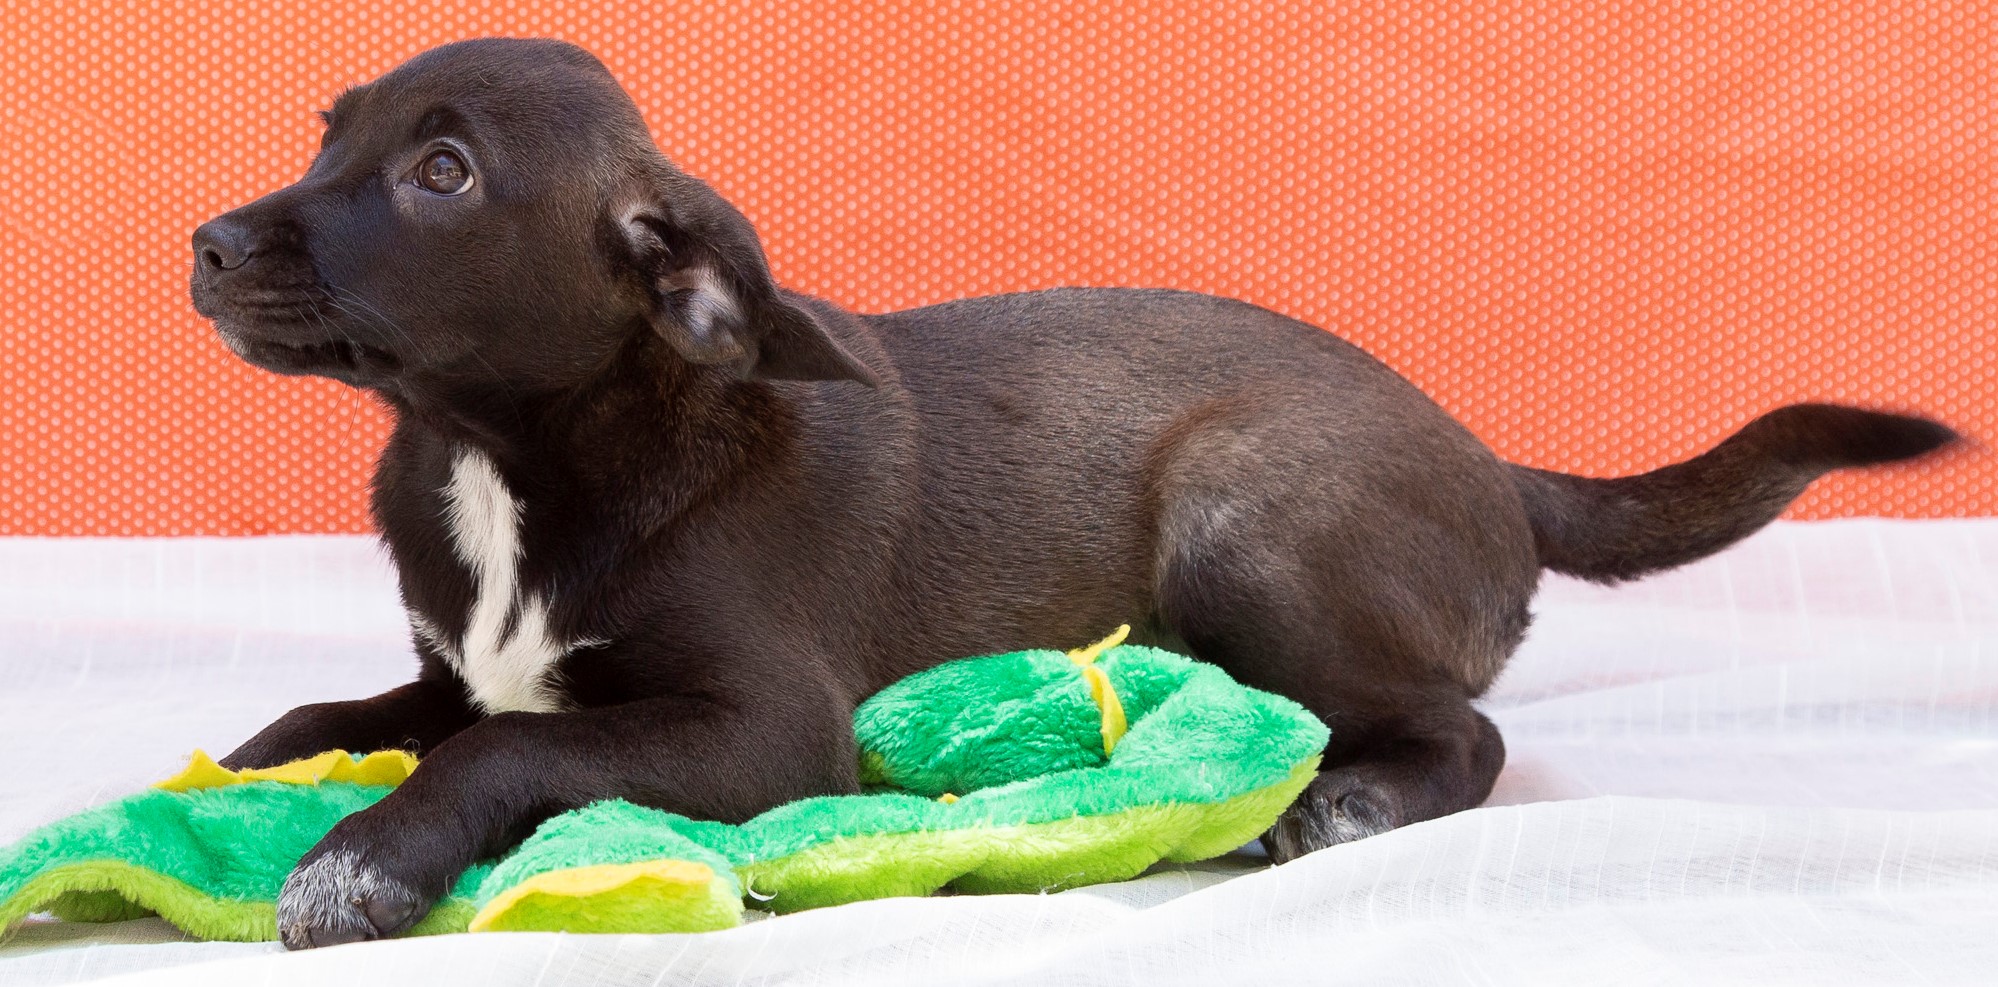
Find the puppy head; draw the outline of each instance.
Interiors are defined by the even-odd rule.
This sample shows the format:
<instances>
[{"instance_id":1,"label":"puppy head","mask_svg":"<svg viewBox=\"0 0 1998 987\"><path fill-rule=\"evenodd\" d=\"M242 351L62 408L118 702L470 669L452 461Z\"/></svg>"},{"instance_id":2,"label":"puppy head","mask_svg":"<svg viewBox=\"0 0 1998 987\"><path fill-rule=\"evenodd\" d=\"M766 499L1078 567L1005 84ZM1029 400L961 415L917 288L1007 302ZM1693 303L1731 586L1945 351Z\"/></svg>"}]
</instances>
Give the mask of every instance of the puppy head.
<instances>
[{"instance_id":1,"label":"puppy head","mask_svg":"<svg viewBox=\"0 0 1998 987\"><path fill-rule=\"evenodd\" d=\"M570 44L539 40L485 39L439 47L340 97L328 112L322 148L301 181L204 224L194 235L193 301L235 353L252 363L285 374L317 374L392 392L452 393L560 389L590 378L642 334L657 335L682 359L764 378L873 380L871 373L833 340L811 314L778 292L753 227L706 184L680 172L657 151L633 102L595 58Z\"/></svg>"}]
</instances>

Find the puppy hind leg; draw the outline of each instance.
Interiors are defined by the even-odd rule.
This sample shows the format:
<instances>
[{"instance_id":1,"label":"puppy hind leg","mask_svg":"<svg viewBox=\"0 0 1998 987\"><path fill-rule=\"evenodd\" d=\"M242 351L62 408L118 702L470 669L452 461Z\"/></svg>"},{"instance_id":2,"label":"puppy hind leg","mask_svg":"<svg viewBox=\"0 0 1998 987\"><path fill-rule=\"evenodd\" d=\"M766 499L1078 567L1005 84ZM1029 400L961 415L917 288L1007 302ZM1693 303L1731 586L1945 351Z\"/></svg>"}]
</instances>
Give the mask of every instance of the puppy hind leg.
<instances>
[{"instance_id":1,"label":"puppy hind leg","mask_svg":"<svg viewBox=\"0 0 1998 987\"><path fill-rule=\"evenodd\" d=\"M1353 554L1310 550L1309 532L1285 537L1237 527L1226 540L1181 541L1161 580L1161 615L1195 657L1220 665L1240 682L1294 699L1325 721L1331 732L1320 773L1264 840L1275 861L1477 806L1488 796L1505 760L1504 745L1495 726L1470 705L1489 670L1502 664L1523 631L1527 583L1507 591L1472 565L1398 566L1400 558L1449 558L1448 554L1377 551Z\"/></svg>"},{"instance_id":2,"label":"puppy hind leg","mask_svg":"<svg viewBox=\"0 0 1998 987\"><path fill-rule=\"evenodd\" d=\"M1281 863L1317 850L1478 806L1489 795L1506 758L1503 741L1491 721L1461 701L1437 704L1416 719L1377 725L1361 743L1340 746L1338 764L1328 759L1327 765L1263 838L1272 860Z\"/></svg>"}]
</instances>

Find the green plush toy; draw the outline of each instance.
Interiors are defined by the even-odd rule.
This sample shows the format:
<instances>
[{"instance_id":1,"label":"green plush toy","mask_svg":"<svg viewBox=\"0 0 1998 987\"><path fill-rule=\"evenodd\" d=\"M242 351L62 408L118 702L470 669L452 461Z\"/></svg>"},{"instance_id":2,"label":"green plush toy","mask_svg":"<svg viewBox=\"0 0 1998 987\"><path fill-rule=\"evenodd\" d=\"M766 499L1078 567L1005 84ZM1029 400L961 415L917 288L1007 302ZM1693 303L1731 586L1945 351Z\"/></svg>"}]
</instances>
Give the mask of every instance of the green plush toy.
<instances>
[{"instance_id":1,"label":"green plush toy","mask_svg":"<svg viewBox=\"0 0 1998 987\"><path fill-rule=\"evenodd\" d=\"M1291 701L1237 684L1219 669L1156 649L1119 645L1120 633L1077 652L1029 651L953 662L905 679L867 701L854 716L868 794L811 798L778 807L740 826L700 821L612 799L552 818L505 858L469 869L412 933L511 930L686 933L739 925L745 902L779 913L877 897L929 894L947 886L963 892L1035 892L1131 878L1160 861L1193 861L1223 854L1263 832L1312 777L1328 735L1321 721ZM275 940L275 900L290 869L341 817L375 803L415 766L407 753L329 754L273 769L232 773L197 753L186 771L158 787L45 826L0 853L0 930L41 909L70 921L109 921L156 914L199 938Z\"/></svg>"}]
</instances>

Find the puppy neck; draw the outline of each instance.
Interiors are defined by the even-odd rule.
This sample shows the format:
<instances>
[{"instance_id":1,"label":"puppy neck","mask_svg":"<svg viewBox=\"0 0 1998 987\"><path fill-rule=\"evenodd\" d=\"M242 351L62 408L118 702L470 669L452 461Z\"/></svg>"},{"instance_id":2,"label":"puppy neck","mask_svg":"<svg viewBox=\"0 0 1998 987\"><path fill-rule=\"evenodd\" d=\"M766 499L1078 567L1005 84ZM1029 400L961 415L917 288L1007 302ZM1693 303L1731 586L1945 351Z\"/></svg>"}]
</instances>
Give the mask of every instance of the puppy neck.
<instances>
[{"instance_id":1,"label":"puppy neck","mask_svg":"<svg viewBox=\"0 0 1998 987\"><path fill-rule=\"evenodd\" d=\"M385 396L395 416L397 430L427 433L456 447L478 450L521 485L522 494L550 487L611 498L641 490L654 501L663 487L692 494L773 455L793 441L800 421L787 388L739 377L732 369L690 365L654 334L634 332L621 349L581 382L559 388L536 388L515 382L425 387L420 381ZM651 503L646 515L671 510L671 504Z\"/></svg>"}]
</instances>

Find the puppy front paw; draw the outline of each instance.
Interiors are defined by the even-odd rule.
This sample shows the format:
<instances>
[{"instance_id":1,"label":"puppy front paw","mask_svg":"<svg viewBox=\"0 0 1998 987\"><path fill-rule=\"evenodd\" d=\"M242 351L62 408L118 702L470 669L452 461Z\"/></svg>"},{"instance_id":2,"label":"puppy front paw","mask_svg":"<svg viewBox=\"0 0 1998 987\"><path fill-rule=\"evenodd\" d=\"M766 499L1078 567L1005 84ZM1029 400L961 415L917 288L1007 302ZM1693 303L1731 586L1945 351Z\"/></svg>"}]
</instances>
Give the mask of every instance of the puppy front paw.
<instances>
[{"instance_id":1,"label":"puppy front paw","mask_svg":"<svg viewBox=\"0 0 1998 987\"><path fill-rule=\"evenodd\" d=\"M289 875L281 892L277 909L278 932L285 947L294 950L327 946L392 936L410 928L428 912L431 902L427 897L368 862L353 848L337 848L304 862Z\"/></svg>"}]
</instances>

